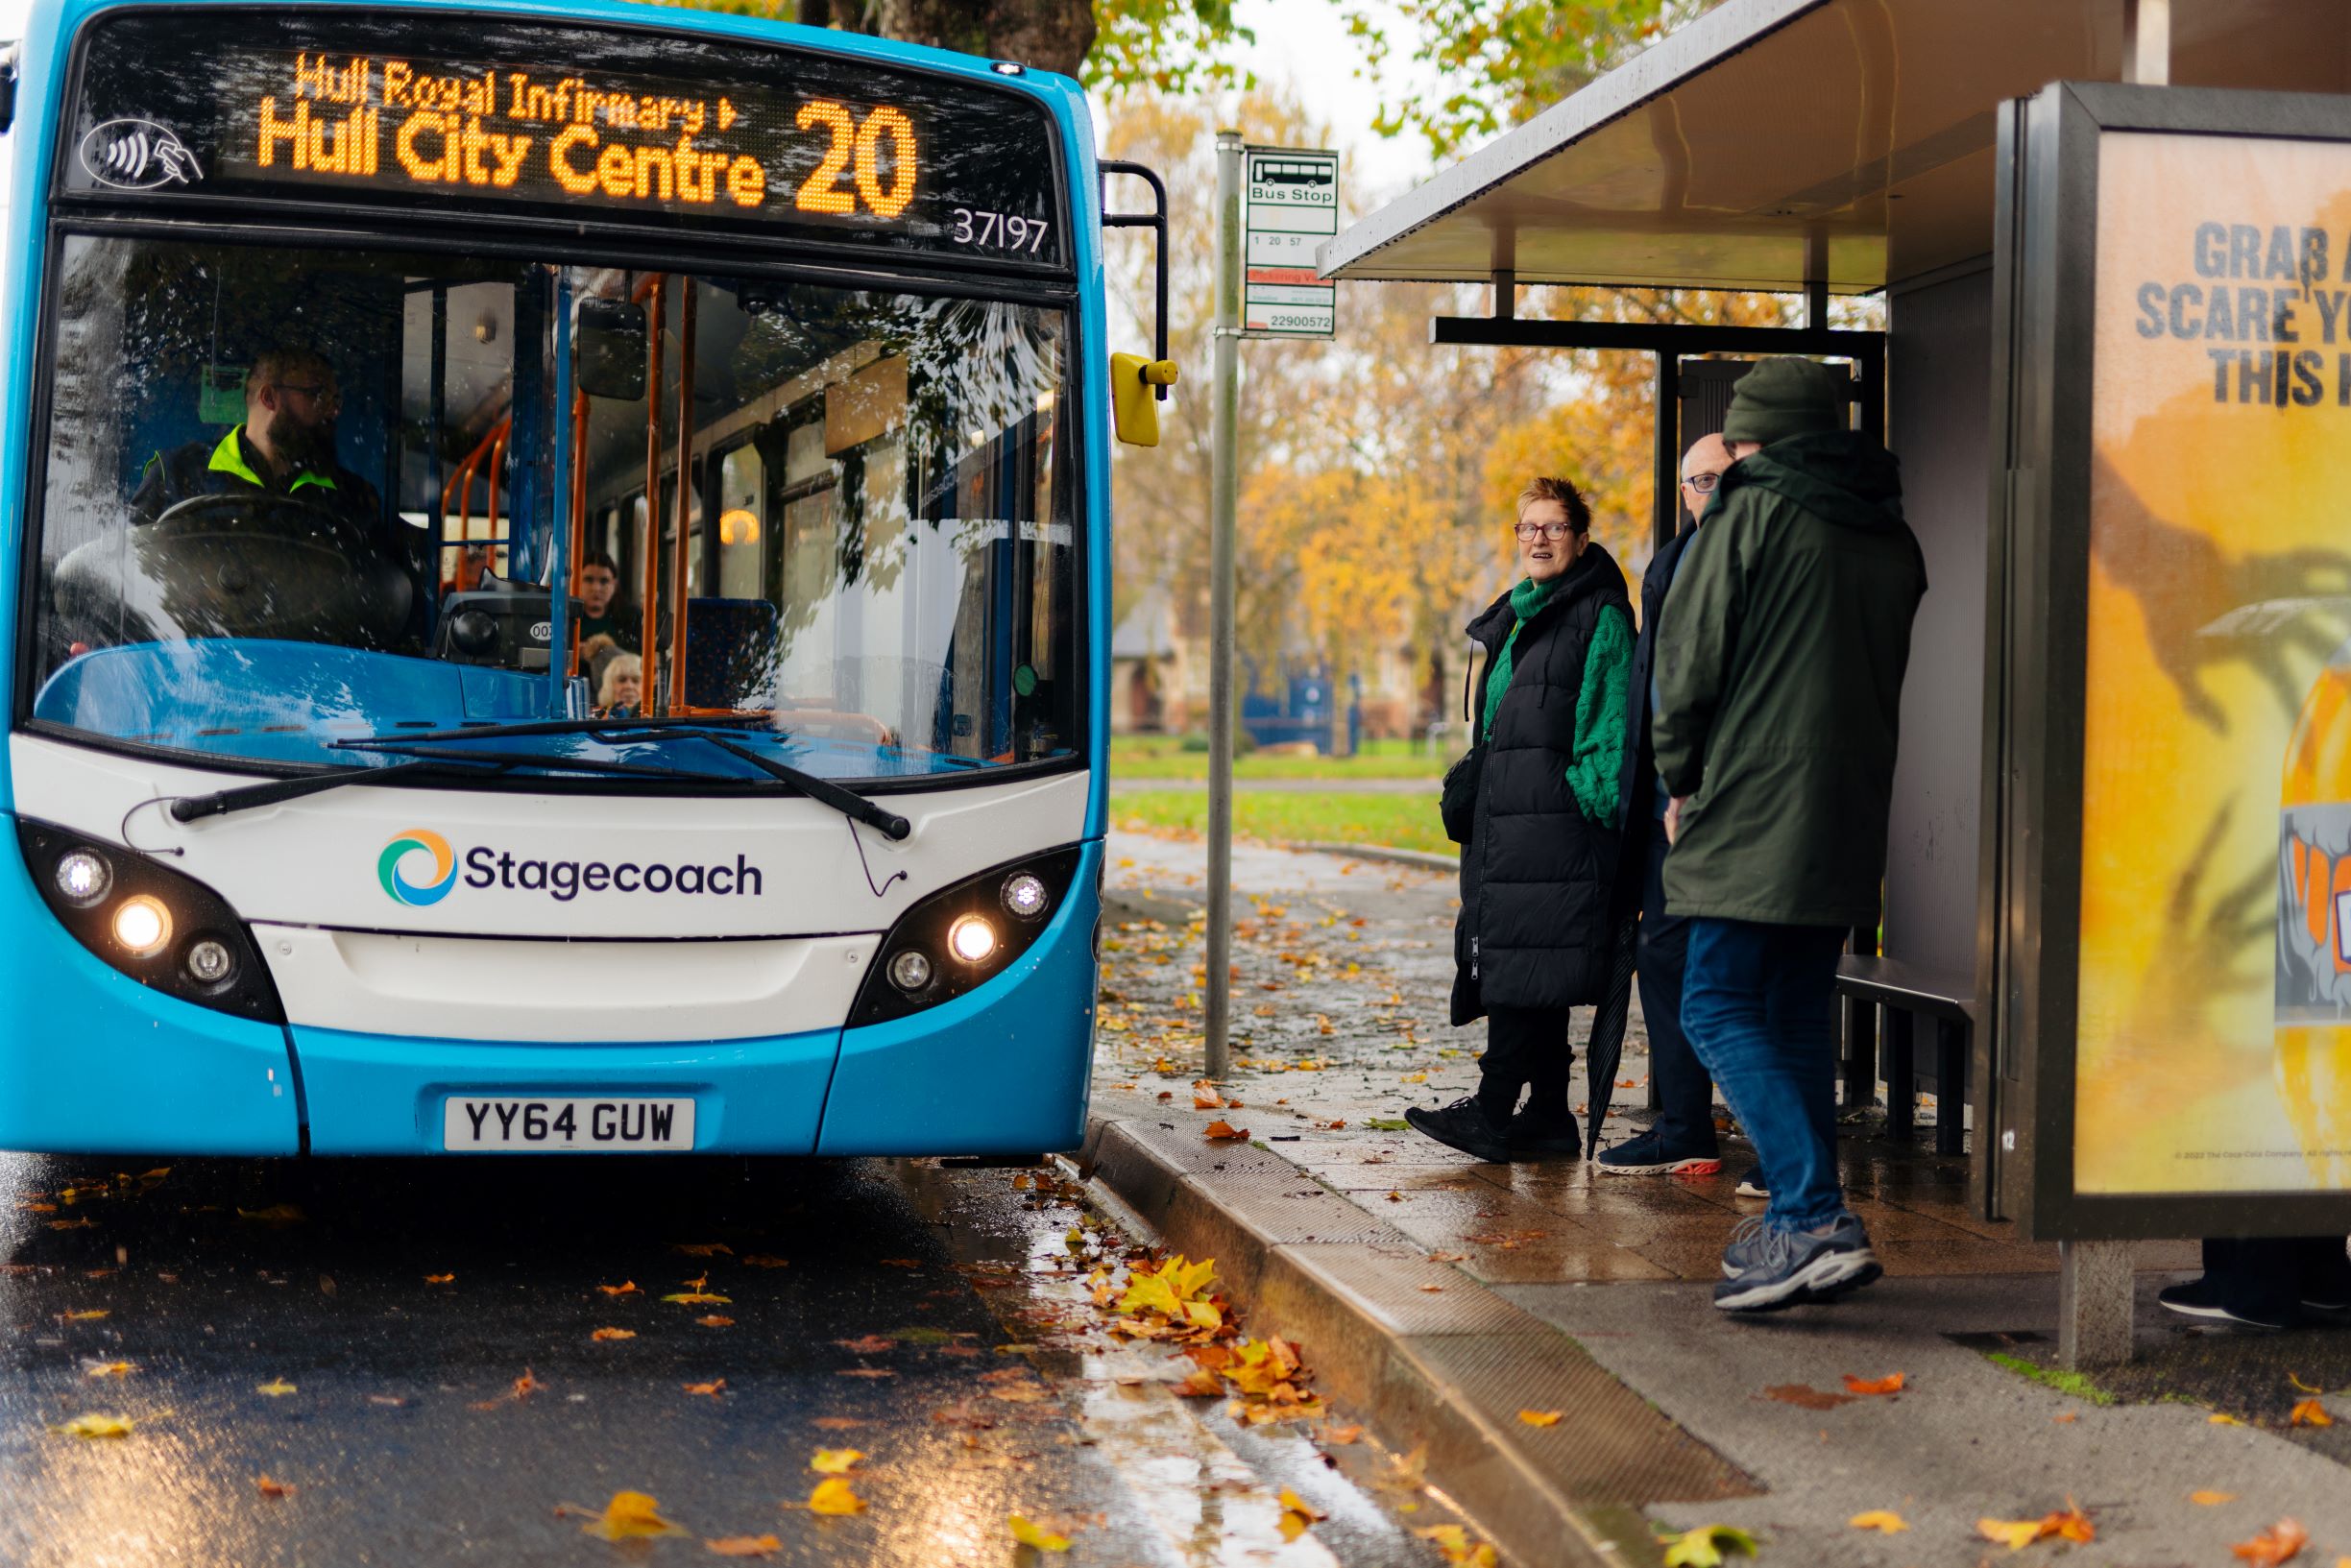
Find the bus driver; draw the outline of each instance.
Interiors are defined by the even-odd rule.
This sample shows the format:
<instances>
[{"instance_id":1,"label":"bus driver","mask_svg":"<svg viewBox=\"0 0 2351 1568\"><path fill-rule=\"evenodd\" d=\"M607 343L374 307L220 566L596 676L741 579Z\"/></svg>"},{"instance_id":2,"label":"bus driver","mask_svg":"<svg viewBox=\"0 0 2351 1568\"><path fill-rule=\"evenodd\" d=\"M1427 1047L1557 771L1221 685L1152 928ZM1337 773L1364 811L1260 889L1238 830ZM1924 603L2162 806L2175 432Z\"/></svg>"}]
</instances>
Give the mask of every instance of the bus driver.
<instances>
[{"instance_id":1,"label":"bus driver","mask_svg":"<svg viewBox=\"0 0 2351 1568\"><path fill-rule=\"evenodd\" d=\"M340 396L332 365L322 355L308 349L279 348L260 354L245 382L246 419L214 444L200 440L150 459L131 506L135 522L153 522L174 505L195 496L260 491L293 497L351 520L373 540L383 527L381 504L373 485L336 461L335 441Z\"/></svg>"}]
</instances>

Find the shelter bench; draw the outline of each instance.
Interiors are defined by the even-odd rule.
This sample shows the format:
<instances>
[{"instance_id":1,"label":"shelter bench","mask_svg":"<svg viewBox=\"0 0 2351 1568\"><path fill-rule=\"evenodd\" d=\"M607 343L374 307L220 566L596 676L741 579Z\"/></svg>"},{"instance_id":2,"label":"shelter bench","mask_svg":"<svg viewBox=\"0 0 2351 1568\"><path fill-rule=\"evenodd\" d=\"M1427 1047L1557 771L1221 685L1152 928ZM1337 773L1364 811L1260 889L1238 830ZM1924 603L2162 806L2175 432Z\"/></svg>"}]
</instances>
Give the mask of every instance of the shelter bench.
<instances>
[{"instance_id":1,"label":"shelter bench","mask_svg":"<svg viewBox=\"0 0 2351 1568\"><path fill-rule=\"evenodd\" d=\"M1964 1153L1966 1085L1974 1018L1974 977L1942 974L1893 957L1847 953L1838 959L1837 991L1844 1000L1882 1011L1888 1135L1905 1140L1914 1134L1914 1105L1919 1078L1915 1054L1915 1021L1923 1016L1934 1022L1933 1085L1939 1100L1935 1143L1937 1154L1953 1155ZM1876 1071L1871 1028L1849 1027L1841 1063L1847 1077L1848 1100L1866 1100Z\"/></svg>"}]
</instances>

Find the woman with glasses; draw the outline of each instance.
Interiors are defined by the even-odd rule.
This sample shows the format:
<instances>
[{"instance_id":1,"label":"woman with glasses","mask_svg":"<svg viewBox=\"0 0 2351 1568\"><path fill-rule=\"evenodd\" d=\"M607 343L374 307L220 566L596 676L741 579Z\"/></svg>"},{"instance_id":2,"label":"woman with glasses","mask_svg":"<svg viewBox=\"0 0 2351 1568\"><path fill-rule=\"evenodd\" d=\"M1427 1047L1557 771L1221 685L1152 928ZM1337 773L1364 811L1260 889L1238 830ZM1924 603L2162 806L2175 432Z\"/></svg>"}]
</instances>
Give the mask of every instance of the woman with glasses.
<instances>
[{"instance_id":1,"label":"woman with glasses","mask_svg":"<svg viewBox=\"0 0 2351 1568\"><path fill-rule=\"evenodd\" d=\"M1600 1002L1610 984L1615 934L1610 897L1616 871L1626 696L1634 636L1625 578L1606 550L1589 541L1589 506L1567 479L1534 479L1518 496L1515 540L1523 578L1466 627L1488 656L1471 716L1473 748L1445 781L1446 832L1464 846L1452 1020L1457 1026L1487 1017L1490 1035L1478 1092L1441 1109L1408 1108L1408 1123L1438 1141L1488 1161L1581 1154L1581 1140L1568 1099L1572 1049L1567 1040L1571 1007Z\"/></svg>"}]
</instances>

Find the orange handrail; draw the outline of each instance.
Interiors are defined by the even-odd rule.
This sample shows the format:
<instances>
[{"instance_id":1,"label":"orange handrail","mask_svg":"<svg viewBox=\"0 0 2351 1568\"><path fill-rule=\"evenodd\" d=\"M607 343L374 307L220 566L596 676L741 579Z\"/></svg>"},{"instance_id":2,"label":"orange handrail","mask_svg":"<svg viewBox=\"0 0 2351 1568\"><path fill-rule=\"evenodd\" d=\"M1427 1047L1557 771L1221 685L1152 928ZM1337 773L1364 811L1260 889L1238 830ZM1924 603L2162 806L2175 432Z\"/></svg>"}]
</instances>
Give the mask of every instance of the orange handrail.
<instances>
[{"instance_id":1,"label":"orange handrail","mask_svg":"<svg viewBox=\"0 0 2351 1568\"><path fill-rule=\"evenodd\" d=\"M645 519L641 647L645 658L658 669L656 645L661 502L660 493L661 450L659 422L663 362L661 338L666 275L656 274L638 289L645 297L647 306L648 354L646 439ZM648 670L647 688L655 685Z\"/></svg>"},{"instance_id":2,"label":"orange handrail","mask_svg":"<svg viewBox=\"0 0 2351 1568\"><path fill-rule=\"evenodd\" d=\"M453 499L462 496L465 505L459 516L470 520L473 478L486 456L492 460L488 516L495 533L497 486L496 465L502 457L504 445L511 432L512 419L510 415L496 423L482 440L459 464L444 486L440 509L445 519L451 510ZM457 576L463 577L463 561L461 556ZM447 544L447 541L436 541L436 549ZM461 581L457 586L462 591L471 586Z\"/></svg>"},{"instance_id":3,"label":"orange handrail","mask_svg":"<svg viewBox=\"0 0 2351 1568\"><path fill-rule=\"evenodd\" d=\"M570 490L569 500L570 516L569 534L570 542L567 593L575 600L580 595L586 523L587 472L585 464L592 400L583 390L574 395L571 416ZM585 639L574 626L570 639L568 674L575 678L579 673L581 644Z\"/></svg>"},{"instance_id":4,"label":"orange handrail","mask_svg":"<svg viewBox=\"0 0 2351 1568\"><path fill-rule=\"evenodd\" d=\"M681 361L677 394L678 443L676 495L676 530L671 567L671 582L674 606L669 669L664 712L684 707L689 599L688 585L691 487L691 450L692 430L697 296L692 277L681 278L680 321Z\"/></svg>"}]
</instances>

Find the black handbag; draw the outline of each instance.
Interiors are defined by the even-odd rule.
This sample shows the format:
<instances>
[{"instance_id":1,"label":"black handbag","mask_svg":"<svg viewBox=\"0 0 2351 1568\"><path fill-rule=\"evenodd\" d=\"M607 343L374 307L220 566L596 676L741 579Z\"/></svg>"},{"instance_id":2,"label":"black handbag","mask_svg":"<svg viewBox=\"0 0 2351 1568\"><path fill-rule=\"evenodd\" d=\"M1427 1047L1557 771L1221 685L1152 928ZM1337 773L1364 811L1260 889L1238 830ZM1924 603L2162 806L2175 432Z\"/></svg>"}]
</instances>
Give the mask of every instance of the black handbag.
<instances>
[{"instance_id":1,"label":"black handbag","mask_svg":"<svg viewBox=\"0 0 2351 1568\"><path fill-rule=\"evenodd\" d=\"M1441 816L1447 838L1458 844L1468 845L1473 829L1478 786L1486 753L1486 744L1481 740L1449 767L1442 780L1441 797Z\"/></svg>"}]
</instances>

